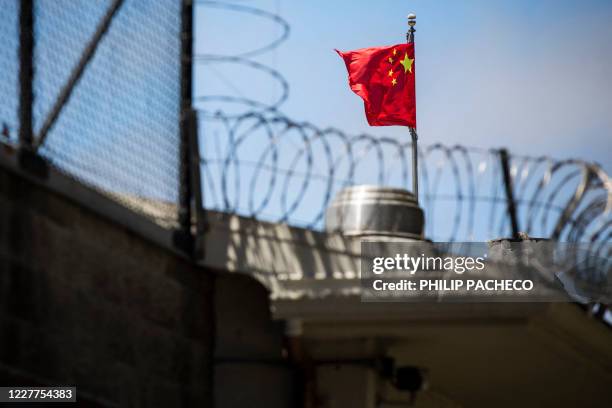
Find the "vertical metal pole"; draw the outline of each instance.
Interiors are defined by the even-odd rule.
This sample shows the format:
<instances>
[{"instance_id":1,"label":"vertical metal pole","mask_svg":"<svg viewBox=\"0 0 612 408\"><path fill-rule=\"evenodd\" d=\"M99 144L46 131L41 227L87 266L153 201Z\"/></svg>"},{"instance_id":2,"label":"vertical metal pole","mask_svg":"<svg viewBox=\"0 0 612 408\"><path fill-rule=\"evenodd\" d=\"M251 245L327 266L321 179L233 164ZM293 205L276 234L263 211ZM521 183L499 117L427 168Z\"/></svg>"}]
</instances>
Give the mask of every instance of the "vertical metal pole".
<instances>
[{"instance_id":1,"label":"vertical metal pole","mask_svg":"<svg viewBox=\"0 0 612 408\"><path fill-rule=\"evenodd\" d=\"M179 227L181 234L189 246L193 243L191 232L191 204L192 192L191 173L190 136L190 121L192 98L192 77L193 7L192 0L182 0L181 23L181 51L180 106L179 177L179 202L178 217ZM194 248L185 248L191 250Z\"/></svg>"},{"instance_id":2,"label":"vertical metal pole","mask_svg":"<svg viewBox=\"0 0 612 408\"><path fill-rule=\"evenodd\" d=\"M410 128L410 132L412 140L412 158L413 192L417 204L419 203L418 174L418 152L417 143L418 137L415 128Z\"/></svg>"},{"instance_id":3,"label":"vertical metal pole","mask_svg":"<svg viewBox=\"0 0 612 408\"><path fill-rule=\"evenodd\" d=\"M194 250L193 255L196 260L200 260L204 259L204 241L205 231L207 227L203 206L201 176L201 164L199 140L198 125L198 116L196 110L190 108L189 115L190 156L191 164L191 173L190 178L193 200L192 199L195 224L195 229Z\"/></svg>"},{"instance_id":4,"label":"vertical metal pole","mask_svg":"<svg viewBox=\"0 0 612 408\"><path fill-rule=\"evenodd\" d=\"M503 181L505 189L507 204L507 211L511 222L512 234L514 239L519 239L519 229L516 211L516 206L513 194L513 188L509 164L509 157L506 149L499 149L500 161L502 169Z\"/></svg>"},{"instance_id":5,"label":"vertical metal pole","mask_svg":"<svg viewBox=\"0 0 612 408\"><path fill-rule=\"evenodd\" d=\"M34 0L23 0L20 2L19 31L19 85L20 90L19 101L19 141L21 149L31 150L33 138L33 102L34 98L33 91L34 65Z\"/></svg>"},{"instance_id":6,"label":"vertical metal pole","mask_svg":"<svg viewBox=\"0 0 612 408\"><path fill-rule=\"evenodd\" d=\"M417 144L418 136L415 128L409 128L411 136L412 142L412 171L413 193L418 206L419 201L418 176L418 148ZM416 15L412 13L408 15L408 24L410 28L407 33L406 38L408 43L414 43L414 38L416 19Z\"/></svg>"}]
</instances>

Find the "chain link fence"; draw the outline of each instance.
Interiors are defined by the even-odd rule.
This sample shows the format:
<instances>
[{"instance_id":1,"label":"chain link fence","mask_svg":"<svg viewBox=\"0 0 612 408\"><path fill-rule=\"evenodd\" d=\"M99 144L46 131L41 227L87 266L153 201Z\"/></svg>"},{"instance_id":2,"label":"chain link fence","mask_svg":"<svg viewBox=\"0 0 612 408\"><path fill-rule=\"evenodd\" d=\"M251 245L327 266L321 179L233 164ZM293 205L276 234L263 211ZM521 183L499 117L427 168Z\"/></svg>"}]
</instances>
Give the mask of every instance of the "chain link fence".
<instances>
[{"instance_id":1,"label":"chain link fence","mask_svg":"<svg viewBox=\"0 0 612 408\"><path fill-rule=\"evenodd\" d=\"M19 4L18 0L7 0L2 2L0 9L0 93L0 141L16 143L19 128L18 117L18 88L19 60L18 56L19 46Z\"/></svg>"},{"instance_id":2,"label":"chain link fence","mask_svg":"<svg viewBox=\"0 0 612 408\"><path fill-rule=\"evenodd\" d=\"M56 166L83 182L111 195L125 205L151 216L164 225L171 226L176 223L179 182L180 53L181 2L174 0L148 1L125 0L116 13L107 31L96 46L96 50L41 149L41 153ZM38 2L36 7L35 22L35 74L34 130L39 132L73 69L77 64L96 28L111 6L111 1Z\"/></svg>"},{"instance_id":3,"label":"chain link fence","mask_svg":"<svg viewBox=\"0 0 612 408\"><path fill-rule=\"evenodd\" d=\"M0 45L0 91L3 95L0 104L0 118L3 131L13 144L18 141L19 73L23 63L19 57L21 7L33 16L34 47L28 51L35 73L20 85L32 87L33 99L24 103L31 107L33 148L56 169L168 227L176 227L178 222L181 91L181 15L183 4L180 0L82 0L60 1L40 0L21 2L8 0L1 6Z\"/></svg>"}]
</instances>

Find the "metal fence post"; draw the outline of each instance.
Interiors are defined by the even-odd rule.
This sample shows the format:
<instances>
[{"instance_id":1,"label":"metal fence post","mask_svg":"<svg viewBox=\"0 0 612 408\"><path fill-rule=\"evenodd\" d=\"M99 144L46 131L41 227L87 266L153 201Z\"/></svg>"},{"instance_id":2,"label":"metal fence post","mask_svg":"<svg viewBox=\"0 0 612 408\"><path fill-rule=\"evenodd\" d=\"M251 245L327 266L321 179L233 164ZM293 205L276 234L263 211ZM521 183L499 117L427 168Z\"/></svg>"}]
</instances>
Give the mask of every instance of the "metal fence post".
<instances>
[{"instance_id":1,"label":"metal fence post","mask_svg":"<svg viewBox=\"0 0 612 408\"><path fill-rule=\"evenodd\" d=\"M48 166L45 160L36 154L34 150L33 123L33 112L34 96L33 87L35 71L34 62L34 51L35 43L34 32L35 28L34 7L35 3L34 0L22 0L20 3L19 20L19 108L18 112L19 120L19 143L18 160L20 167L31 174L44 180L48 175Z\"/></svg>"},{"instance_id":2,"label":"metal fence post","mask_svg":"<svg viewBox=\"0 0 612 408\"><path fill-rule=\"evenodd\" d=\"M181 33L180 76L180 119L179 174L179 195L178 216L179 230L175 240L176 245L193 256L194 243L191 228L192 220L191 207L192 191L191 172L190 135L190 115L192 100L192 79L193 5L191 0L183 0L181 15Z\"/></svg>"},{"instance_id":3,"label":"metal fence post","mask_svg":"<svg viewBox=\"0 0 612 408\"><path fill-rule=\"evenodd\" d=\"M34 98L33 91L34 67L34 0L22 0L20 3L19 26L19 123L19 144L21 149L31 150L33 139L33 102Z\"/></svg>"},{"instance_id":4,"label":"metal fence post","mask_svg":"<svg viewBox=\"0 0 612 408\"><path fill-rule=\"evenodd\" d=\"M190 160L190 178L192 197L192 206L193 220L195 224L195 229L194 250L193 255L196 260L201 260L205 257L204 246L204 240L207 227L206 216L203 204L202 194L201 173L200 162L201 164L198 126L198 116L196 110L190 108L189 115L189 138Z\"/></svg>"},{"instance_id":5,"label":"metal fence post","mask_svg":"<svg viewBox=\"0 0 612 408\"><path fill-rule=\"evenodd\" d=\"M507 149L500 149L499 152L503 178L507 203L507 211L511 224L513 239L519 239L519 229L516 211L516 205L513 192L513 188L509 164L509 157Z\"/></svg>"}]
</instances>

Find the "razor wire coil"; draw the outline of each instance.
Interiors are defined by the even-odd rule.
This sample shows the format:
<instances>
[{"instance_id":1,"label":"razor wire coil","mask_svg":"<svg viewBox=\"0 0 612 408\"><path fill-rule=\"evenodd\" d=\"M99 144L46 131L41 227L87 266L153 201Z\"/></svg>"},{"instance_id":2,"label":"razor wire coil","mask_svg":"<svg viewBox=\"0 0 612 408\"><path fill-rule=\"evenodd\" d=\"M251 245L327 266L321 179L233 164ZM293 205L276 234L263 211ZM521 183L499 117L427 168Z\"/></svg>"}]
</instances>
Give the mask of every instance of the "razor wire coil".
<instances>
[{"instance_id":1,"label":"razor wire coil","mask_svg":"<svg viewBox=\"0 0 612 408\"><path fill-rule=\"evenodd\" d=\"M324 228L325 210L337 192L343 188L357 184L372 184L409 188L409 156L411 142L364 134L348 135L337 129L321 129L309 123L298 123L278 114L250 113L237 117L218 113L207 120L205 133L211 137L204 142L202 162L205 204L209 208L275 222L287 223L320 230ZM437 144L419 148L423 206L426 214L427 237L439 241L486 240L509 236L510 226L506 208L507 200L503 193L499 151ZM612 210L612 192L608 175L598 165L578 160L557 160L547 157L511 156L511 173L521 229L529 235L573 242L609 239Z\"/></svg>"}]
</instances>

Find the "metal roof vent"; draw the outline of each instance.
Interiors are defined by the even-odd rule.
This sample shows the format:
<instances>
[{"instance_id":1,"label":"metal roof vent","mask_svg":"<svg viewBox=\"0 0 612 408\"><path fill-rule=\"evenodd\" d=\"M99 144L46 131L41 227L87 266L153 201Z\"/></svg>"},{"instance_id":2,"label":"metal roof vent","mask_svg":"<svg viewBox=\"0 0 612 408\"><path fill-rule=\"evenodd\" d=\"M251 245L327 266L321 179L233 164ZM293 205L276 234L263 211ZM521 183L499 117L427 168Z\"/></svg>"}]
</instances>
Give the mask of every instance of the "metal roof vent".
<instances>
[{"instance_id":1,"label":"metal roof vent","mask_svg":"<svg viewBox=\"0 0 612 408\"><path fill-rule=\"evenodd\" d=\"M331 203L326 212L325 228L329 232L340 232L346 235L369 236L385 236L402 237L422 240L424 227L424 215L413 194L406 190L401 189L368 185L360 185L346 188L340 191Z\"/></svg>"}]
</instances>

